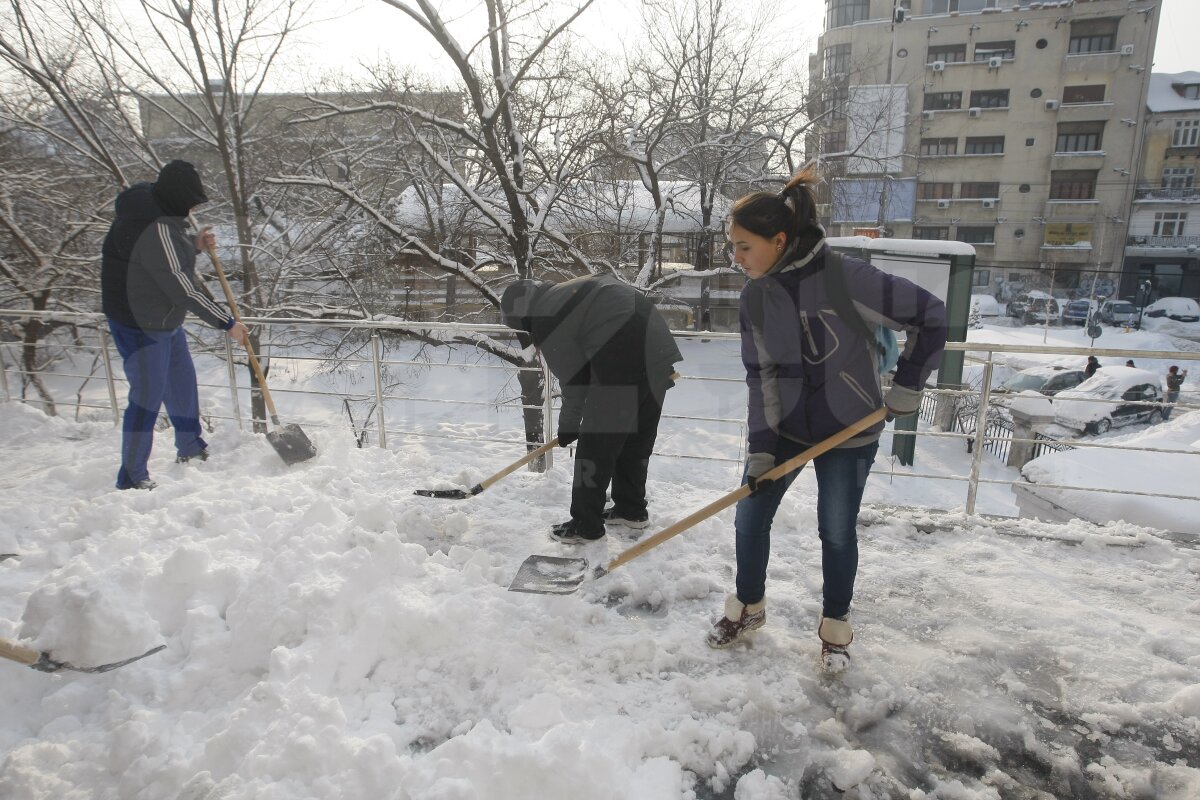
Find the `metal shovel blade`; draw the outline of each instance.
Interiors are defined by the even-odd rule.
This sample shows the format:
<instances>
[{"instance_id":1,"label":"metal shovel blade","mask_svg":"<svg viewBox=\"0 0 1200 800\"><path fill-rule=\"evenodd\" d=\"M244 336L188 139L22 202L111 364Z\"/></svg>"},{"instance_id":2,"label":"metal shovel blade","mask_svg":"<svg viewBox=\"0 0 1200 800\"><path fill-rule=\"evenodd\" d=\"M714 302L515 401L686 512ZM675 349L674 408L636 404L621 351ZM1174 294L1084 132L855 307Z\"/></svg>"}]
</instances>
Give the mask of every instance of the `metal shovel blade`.
<instances>
[{"instance_id":1,"label":"metal shovel blade","mask_svg":"<svg viewBox=\"0 0 1200 800\"><path fill-rule=\"evenodd\" d=\"M583 558L572 558L537 555L531 555L522 564L509 587L509 591L544 594L566 594L573 593L590 577L589 562ZM603 568L597 568L596 575L603 574Z\"/></svg>"},{"instance_id":2,"label":"metal shovel blade","mask_svg":"<svg viewBox=\"0 0 1200 800\"><path fill-rule=\"evenodd\" d=\"M467 499L483 491L483 486L477 483L469 492L461 489L419 489L414 491L414 495L444 499Z\"/></svg>"},{"instance_id":3,"label":"metal shovel blade","mask_svg":"<svg viewBox=\"0 0 1200 800\"><path fill-rule=\"evenodd\" d=\"M42 653L39 661L29 666L36 670L46 672L56 672L60 670L67 670L92 674L104 673L124 666L147 657L165 649L166 645L160 645L140 655L120 661L93 667L79 667L63 662L58 662L50 659L48 653Z\"/></svg>"},{"instance_id":4,"label":"metal shovel blade","mask_svg":"<svg viewBox=\"0 0 1200 800\"><path fill-rule=\"evenodd\" d=\"M289 465L303 462L313 458L317 453L316 448L303 431L297 424L290 423L277 428L267 434L267 438L284 462Z\"/></svg>"}]
</instances>

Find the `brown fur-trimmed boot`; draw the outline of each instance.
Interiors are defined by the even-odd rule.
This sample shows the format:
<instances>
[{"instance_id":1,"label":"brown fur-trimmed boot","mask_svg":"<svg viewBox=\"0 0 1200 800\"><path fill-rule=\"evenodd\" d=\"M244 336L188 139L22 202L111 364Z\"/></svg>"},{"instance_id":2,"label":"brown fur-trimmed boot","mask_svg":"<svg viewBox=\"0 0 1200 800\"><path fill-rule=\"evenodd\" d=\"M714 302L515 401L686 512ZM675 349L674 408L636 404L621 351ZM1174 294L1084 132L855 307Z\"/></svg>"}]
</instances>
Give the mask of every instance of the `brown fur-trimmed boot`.
<instances>
[{"instance_id":1,"label":"brown fur-trimmed boot","mask_svg":"<svg viewBox=\"0 0 1200 800\"><path fill-rule=\"evenodd\" d=\"M710 647L721 649L729 647L741 639L744 634L761 627L765 624L765 600L747 606L740 601L734 593L726 597L724 616L715 623L706 640Z\"/></svg>"},{"instance_id":2,"label":"brown fur-trimmed boot","mask_svg":"<svg viewBox=\"0 0 1200 800\"><path fill-rule=\"evenodd\" d=\"M848 616L841 618L827 618L822 616L819 625L818 634L822 642L821 659L822 668L828 673L839 673L848 669L852 663L847 648L853 640L853 633Z\"/></svg>"}]
</instances>

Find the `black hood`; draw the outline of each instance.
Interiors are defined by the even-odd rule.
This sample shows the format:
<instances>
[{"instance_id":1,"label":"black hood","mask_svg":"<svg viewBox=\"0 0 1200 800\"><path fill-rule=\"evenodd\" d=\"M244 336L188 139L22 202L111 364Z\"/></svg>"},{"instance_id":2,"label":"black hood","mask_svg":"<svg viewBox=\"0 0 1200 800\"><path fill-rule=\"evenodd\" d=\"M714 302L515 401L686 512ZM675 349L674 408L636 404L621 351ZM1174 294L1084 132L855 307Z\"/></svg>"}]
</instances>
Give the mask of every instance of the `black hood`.
<instances>
[{"instance_id":1,"label":"black hood","mask_svg":"<svg viewBox=\"0 0 1200 800\"><path fill-rule=\"evenodd\" d=\"M165 214L153 192L153 184L144 182L135 184L120 193L117 197L115 203L116 216L118 220L142 220L150 222Z\"/></svg>"},{"instance_id":2,"label":"black hood","mask_svg":"<svg viewBox=\"0 0 1200 800\"><path fill-rule=\"evenodd\" d=\"M153 187L154 196L164 211L171 216L184 217L196 206L208 201L198 173L191 163L180 160L173 160L162 168Z\"/></svg>"},{"instance_id":3,"label":"black hood","mask_svg":"<svg viewBox=\"0 0 1200 800\"><path fill-rule=\"evenodd\" d=\"M541 289L545 286L545 282L525 279L517 281L507 287L502 294L500 306L502 323L511 329L532 333L532 310L533 304Z\"/></svg>"}]
</instances>

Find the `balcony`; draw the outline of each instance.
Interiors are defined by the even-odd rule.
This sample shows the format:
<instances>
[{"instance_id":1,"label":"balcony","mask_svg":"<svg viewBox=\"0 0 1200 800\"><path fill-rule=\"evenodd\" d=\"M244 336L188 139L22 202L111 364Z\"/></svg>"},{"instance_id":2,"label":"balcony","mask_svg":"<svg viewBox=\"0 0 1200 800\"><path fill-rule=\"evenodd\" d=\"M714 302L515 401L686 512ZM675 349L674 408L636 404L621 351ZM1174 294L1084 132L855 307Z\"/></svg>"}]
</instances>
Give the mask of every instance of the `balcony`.
<instances>
[{"instance_id":1,"label":"balcony","mask_svg":"<svg viewBox=\"0 0 1200 800\"><path fill-rule=\"evenodd\" d=\"M1200 201L1200 189L1191 187L1185 188L1144 187L1135 189L1135 201L1158 202L1189 202Z\"/></svg>"},{"instance_id":2,"label":"balcony","mask_svg":"<svg viewBox=\"0 0 1200 800\"><path fill-rule=\"evenodd\" d=\"M1194 249L1200 247L1200 236L1155 236L1131 235L1127 237L1126 247L1151 248Z\"/></svg>"}]
</instances>

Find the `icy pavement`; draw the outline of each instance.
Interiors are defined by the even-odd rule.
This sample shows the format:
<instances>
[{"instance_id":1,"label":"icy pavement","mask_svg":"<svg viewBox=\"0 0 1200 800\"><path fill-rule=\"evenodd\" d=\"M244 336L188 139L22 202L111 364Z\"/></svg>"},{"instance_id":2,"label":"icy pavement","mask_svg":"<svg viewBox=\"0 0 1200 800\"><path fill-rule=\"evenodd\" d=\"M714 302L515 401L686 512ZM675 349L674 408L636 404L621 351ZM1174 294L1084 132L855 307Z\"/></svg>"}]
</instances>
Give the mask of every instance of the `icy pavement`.
<instances>
[{"instance_id":1,"label":"icy pavement","mask_svg":"<svg viewBox=\"0 0 1200 800\"><path fill-rule=\"evenodd\" d=\"M153 493L112 491L118 435L109 422L51 420L22 405L0 404L0 552L21 554L0 562L0 634L85 664L125 657L162 642L164 652L105 675L40 674L12 662L0 662L0 794L5 800L363 798L650 800L661 798L1187 798L1200 797L1200 555L1128 525L997 524L981 518L934 526L913 513L865 513L851 673L832 679L817 670L820 573L811 482L799 480L776 520L766 627L732 651L712 651L702 641L732 584L732 511L708 520L573 595L550 597L505 591L519 564L529 553L568 554L545 531L565 516L569 494L568 454L545 476L520 471L468 501L413 497L416 487L472 485L519 456L505 445L393 440L393 450L357 449L347 432L310 431L320 453L313 461L287 469L261 437L220 429L210 438L214 456L204 464L174 465L164 435L152 461ZM691 513L733 487L691 462L660 460L652 473L652 531ZM618 530L584 552L597 563L634 543L632 531ZM905 505L930 503L922 481L907 481Z\"/></svg>"}]
</instances>

